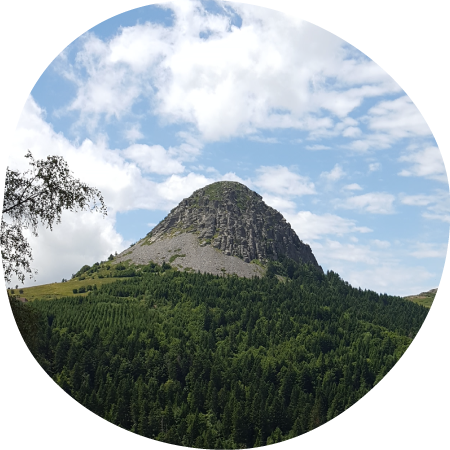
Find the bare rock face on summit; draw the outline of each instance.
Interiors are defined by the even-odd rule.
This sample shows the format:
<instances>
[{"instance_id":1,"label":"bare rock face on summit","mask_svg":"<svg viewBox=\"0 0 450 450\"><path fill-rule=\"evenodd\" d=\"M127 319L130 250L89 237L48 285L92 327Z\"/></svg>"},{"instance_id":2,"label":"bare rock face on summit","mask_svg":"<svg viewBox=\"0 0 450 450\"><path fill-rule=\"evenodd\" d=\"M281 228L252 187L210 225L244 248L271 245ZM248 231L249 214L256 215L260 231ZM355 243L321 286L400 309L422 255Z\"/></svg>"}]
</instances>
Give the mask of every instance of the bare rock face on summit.
<instances>
[{"instance_id":1,"label":"bare rock face on summit","mask_svg":"<svg viewBox=\"0 0 450 450\"><path fill-rule=\"evenodd\" d=\"M256 260L262 263L287 256L297 262L308 263L319 266L309 246L301 241L295 232L280 213L264 203L261 196L240 183L227 181L214 183L196 191L189 197L181 201L179 205L144 238L119 256L119 260L131 259L135 262L145 263L151 260L157 262L173 260L181 268L188 268L213 273L235 273L240 276L262 275L263 271L258 265L249 263ZM204 258L216 256L210 267L205 266ZM151 251L152 247L160 251Z\"/></svg>"}]
</instances>

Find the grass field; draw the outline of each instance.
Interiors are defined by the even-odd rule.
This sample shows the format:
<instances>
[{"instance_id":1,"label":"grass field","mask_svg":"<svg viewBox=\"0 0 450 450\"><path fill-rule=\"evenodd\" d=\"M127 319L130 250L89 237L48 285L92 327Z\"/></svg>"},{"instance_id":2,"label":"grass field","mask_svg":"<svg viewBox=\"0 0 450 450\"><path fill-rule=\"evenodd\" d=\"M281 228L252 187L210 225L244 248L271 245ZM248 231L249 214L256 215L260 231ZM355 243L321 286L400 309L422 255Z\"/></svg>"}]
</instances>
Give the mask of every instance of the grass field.
<instances>
[{"instance_id":1,"label":"grass field","mask_svg":"<svg viewBox=\"0 0 450 450\"><path fill-rule=\"evenodd\" d=\"M437 292L437 289L433 289L427 292L422 292L421 294L404 297L406 299L423 306L430 308L433 302Z\"/></svg>"},{"instance_id":2,"label":"grass field","mask_svg":"<svg viewBox=\"0 0 450 450\"><path fill-rule=\"evenodd\" d=\"M73 293L73 289L78 289L82 286L92 285L96 284L97 288L104 284L113 282L124 278L100 278L96 277L94 278L86 278L83 280L74 279L61 283L54 283L32 287L22 288L23 293L19 295L19 290L14 289L14 295L18 295L21 297L25 297L28 301L32 301L38 298L41 299L54 299L69 296L84 296L88 293L76 294Z\"/></svg>"}]
</instances>

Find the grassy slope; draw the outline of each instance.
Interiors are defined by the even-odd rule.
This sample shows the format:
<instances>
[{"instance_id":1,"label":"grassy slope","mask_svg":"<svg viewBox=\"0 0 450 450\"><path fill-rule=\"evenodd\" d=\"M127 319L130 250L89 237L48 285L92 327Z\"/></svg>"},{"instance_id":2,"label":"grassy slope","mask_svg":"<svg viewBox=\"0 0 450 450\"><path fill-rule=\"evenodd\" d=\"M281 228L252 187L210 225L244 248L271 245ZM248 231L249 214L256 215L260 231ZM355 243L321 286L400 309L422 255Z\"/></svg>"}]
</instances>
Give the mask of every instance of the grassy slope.
<instances>
[{"instance_id":1,"label":"grassy slope","mask_svg":"<svg viewBox=\"0 0 450 450\"><path fill-rule=\"evenodd\" d=\"M430 291L421 293L422 294L403 297L406 299L423 306L430 308L437 292L433 290Z\"/></svg>"},{"instance_id":2,"label":"grassy slope","mask_svg":"<svg viewBox=\"0 0 450 450\"><path fill-rule=\"evenodd\" d=\"M97 271L92 274L85 273L78 277L72 279L66 282L56 283L23 288L23 293L20 294L18 289L14 289L14 295L24 297L29 301L32 301L38 298L43 299L53 299L68 296L84 296L88 293L76 294L73 293L73 288L78 290L81 286L96 285L98 289L103 284L111 283L117 280L125 279L121 277L116 277L108 278L110 272L114 270L116 265L113 261L109 263L102 263ZM129 262L122 263L127 267L130 267ZM105 278L98 278L100 274ZM110 269L105 268L109 265Z\"/></svg>"},{"instance_id":3,"label":"grassy slope","mask_svg":"<svg viewBox=\"0 0 450 450\"><path fill-rule=\"evenodd\" d=\"M73 279L63 283L54 283L26 288L22 288L24 292L19 296L27 298L28 301L32 301L37 298L44 299L53 299L68 296L83 296L87 295L87 292L82 294L73 294L73 289L78 289L82 286L92 285L96 284L98 289L103 284L110 283L122 278L106 278L100 279L96 277L94 278L87 278L84 280ZM15 294L18 294L18 290L15 290Z\"/></svg>"}]
</instances>

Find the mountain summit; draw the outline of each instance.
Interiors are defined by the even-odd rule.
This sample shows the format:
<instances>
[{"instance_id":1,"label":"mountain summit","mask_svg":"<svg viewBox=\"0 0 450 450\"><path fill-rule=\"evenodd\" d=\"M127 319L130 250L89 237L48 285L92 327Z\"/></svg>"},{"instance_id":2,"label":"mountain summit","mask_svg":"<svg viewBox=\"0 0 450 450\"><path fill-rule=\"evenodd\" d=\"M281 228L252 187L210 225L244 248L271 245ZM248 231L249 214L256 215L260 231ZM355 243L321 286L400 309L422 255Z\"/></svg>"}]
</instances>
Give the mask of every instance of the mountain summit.
<instances>
[{"instance_id":1,"label":"mountain summit","mask_svg":"<svg viewBox=\"0 0 450 450\"><path fill-rule=\"evenodd\" d=\"M217 182L195 191L191 196L183 200L145 237L119 255L116 261L130 260L134 263L143 264L153 261L157 263L168 262L181 269L205 272L216 274L231 273L246 277L263 274L264 270L262 266L270 260L276 261L287 256L295 261L318 265L309 245L302 242L290 225L279 212L265 204L260 195L238 182Z\"/></svg>"}]
</instances>

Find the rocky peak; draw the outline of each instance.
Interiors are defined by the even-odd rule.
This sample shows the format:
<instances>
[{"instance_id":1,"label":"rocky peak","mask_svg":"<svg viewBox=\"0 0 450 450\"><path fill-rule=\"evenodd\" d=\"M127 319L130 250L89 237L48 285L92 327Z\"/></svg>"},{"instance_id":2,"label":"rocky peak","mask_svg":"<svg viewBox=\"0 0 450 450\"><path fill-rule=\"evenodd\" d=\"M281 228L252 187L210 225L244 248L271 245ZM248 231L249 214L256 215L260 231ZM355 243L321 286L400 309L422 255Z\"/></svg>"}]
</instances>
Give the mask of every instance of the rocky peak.
<instances>
[{"instance_id":1,"label":"rocky peak","mask_svg":"<svg viewBox=\"0 0 450 450\"><path fill-rule=\"evenodd\" d=\"M298 262L304 262L318 265L316 260L309 246L301 241L295 232L280 213L264 203L260 195L238 182L223 181L214 183L197 190L189 197L182 200L178 206L171 211L165 219L156 226L146 238L149 244L184 233L191 233L197 236L200 246L211 246L226 255L238 257L247 263L256 260L263 262L270 260L277 260L281 257L286 256Z\"/></svg>"}]
</instances>

